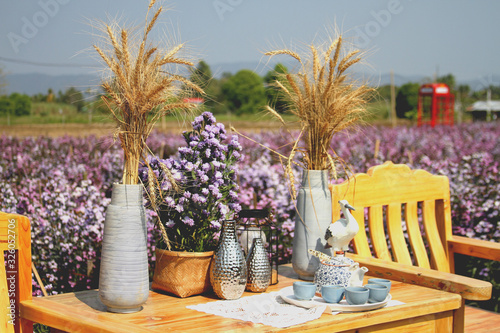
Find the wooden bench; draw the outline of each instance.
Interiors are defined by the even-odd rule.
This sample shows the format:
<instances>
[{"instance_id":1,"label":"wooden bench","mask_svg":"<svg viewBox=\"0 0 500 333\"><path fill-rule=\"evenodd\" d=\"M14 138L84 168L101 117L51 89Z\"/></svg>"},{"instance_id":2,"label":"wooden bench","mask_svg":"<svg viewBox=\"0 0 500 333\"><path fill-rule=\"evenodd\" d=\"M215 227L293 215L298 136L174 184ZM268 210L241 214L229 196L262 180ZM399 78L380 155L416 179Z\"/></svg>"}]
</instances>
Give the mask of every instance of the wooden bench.
<instances>
[{"instance_id":1,"label":"wooden bench","mask_svg":"<svg viewBox=\"0 0 500 333\"><path fill-rule=\"evenodd\" d=\"M492 260L500 260L500 244L452 235L449 181L446 176L433 175L423 170L411 170L407 165L387 163L370 168L367 173L356 174L344 183L330 186L333 206L333 222L340 218L339 200L346 199L356 210L352 212L361 227L353 242L354 252L350 257L370 270L370 274L460 294L462 298L462 306L454 315L454 332L464 332L464 300L487 300L491 297L492 285L488 282L452 274L454 270L454 254L459 253ZM485 312L480 315L490 315L498 319L498 314ZM404 237L406 232L409 240Z\"/></svg>"}]
</instances>

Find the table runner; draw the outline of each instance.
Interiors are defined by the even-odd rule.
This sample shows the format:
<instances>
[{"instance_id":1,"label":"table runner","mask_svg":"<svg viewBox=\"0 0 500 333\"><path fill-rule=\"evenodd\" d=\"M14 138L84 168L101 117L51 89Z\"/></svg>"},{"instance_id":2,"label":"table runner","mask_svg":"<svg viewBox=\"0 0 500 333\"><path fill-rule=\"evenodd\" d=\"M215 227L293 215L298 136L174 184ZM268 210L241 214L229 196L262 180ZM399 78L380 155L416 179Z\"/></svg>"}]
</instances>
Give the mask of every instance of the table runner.
<instances>
[{"instance_id":1,"label":"table runner","mask_svg":"<svg viewBox=\"0 0 500 333\"><path fill-rule=\"evenodd\" d=\"M238 319L255 323L259 323L279 328L283 328L304 323L311 320L319 318L325 310L326 306L307 309L298 307L284 302L279 295L279 292L273 292L244 297L236 300L224 300L189 306L186 308L234 319Z\"/></svg>"}]
</instances>

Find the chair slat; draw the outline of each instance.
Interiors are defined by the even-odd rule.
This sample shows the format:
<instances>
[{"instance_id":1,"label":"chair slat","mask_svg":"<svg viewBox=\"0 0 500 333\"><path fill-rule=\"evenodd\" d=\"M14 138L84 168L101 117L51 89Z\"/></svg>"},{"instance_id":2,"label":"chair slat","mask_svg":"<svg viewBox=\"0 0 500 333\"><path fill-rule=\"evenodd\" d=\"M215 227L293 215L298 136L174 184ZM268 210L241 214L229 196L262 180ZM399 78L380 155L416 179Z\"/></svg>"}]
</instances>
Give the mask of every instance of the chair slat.
<instances>
[{"instance_id":1,"label":"chair slat","mask_svg":"<svg viewBox=\"0 0 500 333\"><path fill-rule=\"evenodd\" d=\"M401 214L401 203L392 203L387 206L387 224L388 228L389 238L391 242L391 247L394 257L395 261L404 264L408 265L412 265L412 261L408 250L403 231L402 227Z\"/></svg>"},{"instance_id":2,"label":"chair slat","mask_svg":"<svg viewBox=\"0 0 500 333\"><path fill-rule=\"evenodd\" d=\"M448 261L445 250L440 238L438 230L436 225L435 208L435 200L424 200L423 203L423 220L426 236L431 252L431 262L432 268L445 272L450 272Z\"/></svg>"},{"instance_id":3,"label":"chair slat","mask_svg":"<svg viewBox=\"0 0 500 333\"><path fill-rule=\"evenodd\" d=\"M414 254L414 258L417 266L425 268L430 268L430 265L428 256L422 236L418 220L418 206L417 202L408 202L405 206L405 217L407 229L408 234L410 243Z\"/></svg>"},{"instance_id":4,"label":"chair slat","mask_svg":"<svg viewBox=\"0 0 500 333\"><path fill-rule=\"evenodd\" d=\"M7 279L4 258L4 251L0 251L0 308L2 309L1 313L6 316L4 309L8 309L10 305L9 298ZM10 318L3 318L0 321L0 332L13 333L14 331L14 326L7 320Z\"/></svg>"},{"instance_id":5,"label":"chair slat","mask_svg":"<svg viewBox=\"0 0 500 333\"><path fill-rule=\"evenodd\" d=\"M436 212L436 220L437 228L439 232L442 244L444 245L445 252L448 259L448 265L451 273L454 273L455 269L454 257L454 253L453 249L448 242L453 236L452 230L451 213L451 209L449 196L449 192L440 200L436 200L435 206ZM449 185L446 186L449 188Z\"/></svg>"},{"instance_id":6,"label":"chair slat","mask_svg":"<svg viewBox=\"0 0 500 333\"><path fill-rule=\"evenodd\" d=\"M354 238L354 246L355 252L359 254L365 256L370 257L372 256L368 242L365 226L364 217L364 207L355 207L356 210L351 212L353 216L356 220L359 226L359 231Z\"/></svg>"},{"instance_id":7,"label":"chair slat","mask_svg":"<svg viewBox=\"0 0 500 333\"><path fill-rule=\"evenodd\" d=\"M387 246L386 235L384 230L383 215L383 206L379 205L369 207L368 218L368 226L371 240L374 252L376 257L385 260L392 261L392 259Z\"/></svg>"}]
</instances>

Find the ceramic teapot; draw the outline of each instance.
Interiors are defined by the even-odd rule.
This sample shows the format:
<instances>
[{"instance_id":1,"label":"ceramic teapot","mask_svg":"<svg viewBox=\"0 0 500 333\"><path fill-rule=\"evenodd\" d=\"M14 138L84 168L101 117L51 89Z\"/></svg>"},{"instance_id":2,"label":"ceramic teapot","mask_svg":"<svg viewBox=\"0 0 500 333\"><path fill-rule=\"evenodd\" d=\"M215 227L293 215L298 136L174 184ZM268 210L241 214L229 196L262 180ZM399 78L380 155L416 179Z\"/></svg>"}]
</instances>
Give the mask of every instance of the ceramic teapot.
<instances>
[{"instance_id":1,"label":"ceramic teapot","mask_svg":"<svg viewBox=\"0 0 500 333\"><path fill-rule=\"evenodd\" d=\"M320 292L322 285L341 285L345 287L352 286L362 286L364 275L368 270L366 267L359 267L359 263L354 262L353 260L342 255L338 255L335 257L326 256L325 254L310 250L309 252L320 259L320 264L315 273L314 280L316 284L318 293Z\"/></svg>"}]
</instances>

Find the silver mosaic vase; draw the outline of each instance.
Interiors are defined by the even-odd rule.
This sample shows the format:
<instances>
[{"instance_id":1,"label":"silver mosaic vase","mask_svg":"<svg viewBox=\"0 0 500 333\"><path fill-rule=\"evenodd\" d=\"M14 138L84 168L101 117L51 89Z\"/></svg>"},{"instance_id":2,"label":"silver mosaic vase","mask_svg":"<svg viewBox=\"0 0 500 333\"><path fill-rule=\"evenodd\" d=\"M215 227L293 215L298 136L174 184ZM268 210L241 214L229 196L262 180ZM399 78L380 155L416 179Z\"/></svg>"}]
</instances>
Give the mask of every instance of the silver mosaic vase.
<instances>
[{"instance_id":1,"label":"silver mosaic vase","mask_svg":"<svg viewBox=\"0 0 500 333\"><path fill-rule=\"evenodd\" d=\"M265 292L270 284L271 276L271 268L267 251L265 250L264 245L262 239L257 237L253 239L253 243L247 258L247 263L248 275L246 287L246 290L254 292Z\"/></svg>"},{"instance_id":2,"label":"silver mosaic vase","mask_svg":"<svg viewBox=\"0 0 500 333\"><path fill-rule=\"evenodd\" d=\"M240 298L245 289L247 278L247 267L245 258L243 252L236 236L236 231L235 227L236 223L234 220L226 220L224 223L218 248L213 257L210 270L210 281L214 291L219 298L229 300Z\"/></svg>"}]
</instances>

